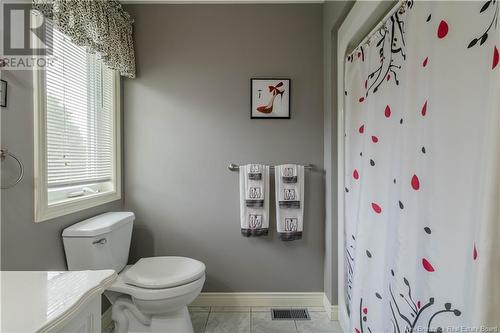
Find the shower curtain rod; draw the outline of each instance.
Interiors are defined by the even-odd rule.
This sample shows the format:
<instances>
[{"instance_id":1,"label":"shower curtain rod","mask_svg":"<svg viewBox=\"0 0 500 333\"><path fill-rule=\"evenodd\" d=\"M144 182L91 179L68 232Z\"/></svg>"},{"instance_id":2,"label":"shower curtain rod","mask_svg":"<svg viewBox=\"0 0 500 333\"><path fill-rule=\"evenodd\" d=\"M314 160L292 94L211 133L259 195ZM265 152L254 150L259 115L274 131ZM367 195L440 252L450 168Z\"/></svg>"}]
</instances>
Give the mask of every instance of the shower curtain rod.
<instances>
[{"instance_id":1,"label":"shower curtain rod","mask_svg":"<svg viewBox=\"0 0 500 333\"><path fill-rule=\"evenodd\" d=\"M398 0L396 4L389 11L377 25L365 36L361 42L360 42L353 48L348 52L347 51L347 55L349 55L355 51L356 49L362 45L366 44L373 35L377 32L381 30L381 29L387 22L392 15L401 8L405 6L408 0Z\"/></svg>"}]
</instances>

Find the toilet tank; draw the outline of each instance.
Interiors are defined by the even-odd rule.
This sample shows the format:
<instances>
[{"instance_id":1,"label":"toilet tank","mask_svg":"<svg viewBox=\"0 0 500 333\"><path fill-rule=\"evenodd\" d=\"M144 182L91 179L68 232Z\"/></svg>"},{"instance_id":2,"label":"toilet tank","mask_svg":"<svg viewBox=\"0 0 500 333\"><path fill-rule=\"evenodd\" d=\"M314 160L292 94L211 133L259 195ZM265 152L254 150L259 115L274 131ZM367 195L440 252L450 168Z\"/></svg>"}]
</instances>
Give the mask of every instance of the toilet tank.
<instances>
[{"instance_id":1,"label":"toilet tank","mask_svg":"<svg viewBox=\"0 0 500 333\"><path fill-rule=\"evenodd\" d=\"M62 235L67 264L69 270L87 270L114 269L118 274L126 265L128 260L133 222L136 216L131 212L108 212L77 223L63 230Z\"/></svg>"}]
</instances>

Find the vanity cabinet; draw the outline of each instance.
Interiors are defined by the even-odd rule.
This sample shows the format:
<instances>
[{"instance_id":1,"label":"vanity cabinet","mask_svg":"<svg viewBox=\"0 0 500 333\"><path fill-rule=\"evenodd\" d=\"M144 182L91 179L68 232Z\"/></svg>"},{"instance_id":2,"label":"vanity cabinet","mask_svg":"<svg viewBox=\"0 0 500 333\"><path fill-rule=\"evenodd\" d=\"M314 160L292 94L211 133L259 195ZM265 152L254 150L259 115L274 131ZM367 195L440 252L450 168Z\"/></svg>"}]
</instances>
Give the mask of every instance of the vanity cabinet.
<instances>
[{"instance_id":1,"label":"vanity cabinet","mask_svg":"<svg viewBox=\"0 0 500 333\"><path fill-rule=\"evenodd\" d=\"M1 332L18 332L29 333L33 332L74 333L96 333L101 331L101 294L115 281L117 274L112 270L99 270L97 271L60 271L56 272L26 271L21 272L9 271L0 271L1 289Z\"/></svg>"},{"instance_id":2,"label":"vanity cabinet","mask_svg":"<svg viewBox=\"0 0 500 333\"><path fill-rule=\"evenodd\" d=\"M60 333L96 333L101 331L101 295L91 300L88 305L85 306L76 313L73 317L65 326L61 328L56 330L55 332Z\"/></svg>"}]
</instances>

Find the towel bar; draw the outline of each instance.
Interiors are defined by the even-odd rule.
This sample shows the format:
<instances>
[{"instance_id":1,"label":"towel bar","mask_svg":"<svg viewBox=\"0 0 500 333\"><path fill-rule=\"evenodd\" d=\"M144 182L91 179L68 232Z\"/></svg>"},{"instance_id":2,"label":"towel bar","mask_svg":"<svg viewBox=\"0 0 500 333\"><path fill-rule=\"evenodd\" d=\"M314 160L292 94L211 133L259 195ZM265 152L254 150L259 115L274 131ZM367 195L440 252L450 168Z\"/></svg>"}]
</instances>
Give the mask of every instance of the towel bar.
<instances>
[{"instance_id":1,"label":"towel bar","mask_svg":"<svg viewBox=\"0 0 500 333\"><path fill-rule=\"evenodd\" d=\"M232 163L231 163L228 165L228 169L231 171L238 171L240 167L239 165ZM308 169L314 169L314 165L310 164L308 164L303 166L305 167L303 168ZM270 166L270 169L274 169L274 166Z\"/></svg>"}]
</instances>

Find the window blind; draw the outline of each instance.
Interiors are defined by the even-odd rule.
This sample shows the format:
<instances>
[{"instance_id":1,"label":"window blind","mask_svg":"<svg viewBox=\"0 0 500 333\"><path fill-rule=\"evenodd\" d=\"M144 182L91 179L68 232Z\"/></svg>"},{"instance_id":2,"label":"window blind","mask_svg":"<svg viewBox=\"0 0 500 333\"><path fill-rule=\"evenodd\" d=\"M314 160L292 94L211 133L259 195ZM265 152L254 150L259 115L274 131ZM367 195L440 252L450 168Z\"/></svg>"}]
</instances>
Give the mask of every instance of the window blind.
<instances>
[{"instance_id":1,"label":"window blind","mask_svg":"<svg viewBox=\"0 0 500 333\"><path fill-rule=\"evenodd\" d=\"M113 78L114 72L106 67L96 55L88 53L85 48L76 46L62 33L53 28L52 38L54 64L46 69L46 94L47 148L47 178L49 188L100 183L110 181L113 173L113 153L114 123Z\"/></svg>"}]
</instances>

